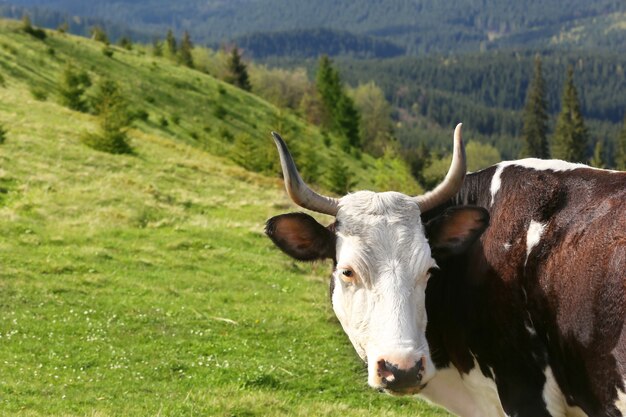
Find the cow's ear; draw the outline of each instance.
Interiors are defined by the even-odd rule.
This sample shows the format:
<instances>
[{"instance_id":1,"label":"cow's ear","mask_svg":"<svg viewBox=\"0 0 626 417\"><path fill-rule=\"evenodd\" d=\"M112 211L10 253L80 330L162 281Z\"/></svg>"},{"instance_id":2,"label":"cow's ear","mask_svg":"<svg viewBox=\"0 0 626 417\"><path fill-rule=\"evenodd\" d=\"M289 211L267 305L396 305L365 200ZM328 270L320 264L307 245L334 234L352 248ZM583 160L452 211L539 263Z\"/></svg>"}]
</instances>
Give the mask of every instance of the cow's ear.
<instances>
[{"instance_id":1,"label":"cow's ear","mask_svg":"<svg viewBox=\"0 0 626 417\"><path fill-rule=\"evenodd\" d=\"M334 258L335 254L335 243L336 239L335 235L332 231L320 224L312 217L304 213L290 213L273 217L267 221L265 231L269 238L283 251L290 256L298 260L306 261L330 258Z\"/></svg>"},{"instance_id":2,"label":"cow's ear","mask_svg":"<svg viewBox=\"0 0 626 417\"><path fill-rule=\"evenodd\" d=\"M449 256L460 254L466 250L478 239L489 224L489 214L484 208L471 206L459 207L449 208L440 215L431 220L425 225L426 235L429 241L435 259L443 259Z\"/></svg>"}]
</instances>

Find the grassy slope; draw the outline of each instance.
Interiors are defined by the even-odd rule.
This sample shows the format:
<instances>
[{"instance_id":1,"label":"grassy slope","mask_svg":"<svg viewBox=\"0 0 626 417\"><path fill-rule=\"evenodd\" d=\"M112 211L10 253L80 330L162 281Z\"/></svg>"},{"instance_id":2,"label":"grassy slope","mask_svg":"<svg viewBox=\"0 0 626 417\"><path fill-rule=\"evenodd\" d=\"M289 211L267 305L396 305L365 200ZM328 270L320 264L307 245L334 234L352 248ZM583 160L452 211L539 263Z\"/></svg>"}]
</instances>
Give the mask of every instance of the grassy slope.
<instances>
[{"instance_id":1,"label":"grassy slope","mask_svg":"<svg viewBox=\"0 0 626 417\"><path fill-rule=\"evenodd\" d=\"M192 103L217 94L215 79L158 61L155 73L145 57L117 52L118 59L108 64L95 44L81 39L54 36L44 45L4 27L0 32L0 58L5 87L0 87L0 122L8 130L6 143L0 145L0 409L1 415L164 415L347 415L431 416L444 414L415 401L386 397L367 389L363 369L335 320L327 301L326 276L328 265L296 265L272 247L261 231L266 217L291 209L278 180L251 174L189 143L184 130L196 128ZM136 156L114 156L93 151L79 143L80 133L96 126L92 117L65 109L50 99L44 102L32 99L28 89L36 82L51 91L63 58L73 52L83 64L110 65L112 75L158 97L150 113L181 111L181 125L166 131L147 123L131 133ZM256 122L264 132L274 109L255 97L227 88L230 108L247 116L259 112ZM190 78L204 87L197 93L174 94L165 81L184 82ZM229 121L231 129L255 129L233 116ZM206 148L221 145L216 135L205 134ZM50 44L55 48L55 57L44 53ZM138 100L137 91L131 91L131 99Z\"/></svg>"}]
</instances>

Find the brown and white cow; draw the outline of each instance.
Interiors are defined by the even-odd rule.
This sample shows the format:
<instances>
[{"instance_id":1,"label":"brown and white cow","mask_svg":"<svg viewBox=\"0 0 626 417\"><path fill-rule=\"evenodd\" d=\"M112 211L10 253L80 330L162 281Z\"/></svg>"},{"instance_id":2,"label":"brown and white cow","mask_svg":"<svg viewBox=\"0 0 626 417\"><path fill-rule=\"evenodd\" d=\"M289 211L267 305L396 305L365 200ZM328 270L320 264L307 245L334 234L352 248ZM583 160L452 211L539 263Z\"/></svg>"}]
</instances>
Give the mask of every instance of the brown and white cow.
<instances>
[{"instance_id":1,"label":"brown and white cow","mask_svg":"<svg viewBox=\"0 0 626 417\"><path fill-rule=\"evenodd\" d=\"M317 194L304 184L283 140L275 133L287 190L294 201L305 208L335 216L336 221L326 228L305 213L284 214L268 220L266 233L280 249L298 260L332 259L335 267L330 282L332 307L359 356L367 363L369 385L394 394L419 394L461 416L626 416L626 173L595 169L580 164L530 159L502 163L467 176L460 124L455 131L453 162L445 180L431 192L417 198L394 192L376 193L362 190L337 199Z\"/></svg>"}]
</instances>

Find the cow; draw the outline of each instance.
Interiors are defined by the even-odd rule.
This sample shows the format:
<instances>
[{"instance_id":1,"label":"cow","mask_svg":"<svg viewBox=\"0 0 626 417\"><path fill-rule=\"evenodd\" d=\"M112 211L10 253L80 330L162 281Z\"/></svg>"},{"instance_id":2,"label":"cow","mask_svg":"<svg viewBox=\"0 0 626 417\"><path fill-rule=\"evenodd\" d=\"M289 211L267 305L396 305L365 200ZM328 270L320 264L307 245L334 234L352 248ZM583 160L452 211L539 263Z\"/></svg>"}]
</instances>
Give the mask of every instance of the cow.
<instances>
[{"instance_id":1,"label":"cow","mask_svg":"<svg viewBox=\"0 0 626 417\"><path fill-rule=\"evenodd\" d=\"M626 172L611 171L555 160L526 159L504 162L468 175L460 124L455 128L452 163L444 180L431 191L417 197L394 192L359 191L335 198L318 194L304 183L282 137L272 132L278 149L286 188L292 200L303 208L334 216L335 222L325 227L309 215L301 212L278 215L266 221L266 235L285 253L302 262L329 258L334 264L329 286L332 309L368 371L368 384L375 389L395 395L419 395L462 417L504 416L535 417L594 416L626 416Z\"/></svg>"}]
</instances>

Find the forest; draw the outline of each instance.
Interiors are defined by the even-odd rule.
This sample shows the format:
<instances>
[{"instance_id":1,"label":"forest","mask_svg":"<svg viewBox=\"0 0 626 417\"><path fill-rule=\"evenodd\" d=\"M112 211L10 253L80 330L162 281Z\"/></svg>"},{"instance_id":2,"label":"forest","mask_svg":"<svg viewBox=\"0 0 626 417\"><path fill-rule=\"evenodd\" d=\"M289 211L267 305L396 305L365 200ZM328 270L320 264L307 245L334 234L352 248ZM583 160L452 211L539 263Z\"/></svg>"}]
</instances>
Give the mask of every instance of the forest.
<instances>
[{"instance_id":1,"label":"forest","mask_svg":"<svg viewBox=\"0 0 626 417\"><path fill-rule=\"evenodd\" d=\"M79 0L10 0L7 5L44 8L48 10L63 12L71 16L95 17L125 25L135 31L150 34L163 33L170 27L179 35L187 29L198 43L206 44L230 40L240 36L266 32L278 32L288 30L325 28L379 37L396 43L412 55L435 52L442 53L516 47L587 47L624 50L626 37L621 27L626 11L626 4L620 0L548 0L540 2L533 0L457 0L451 3L434 0L396 0L388 2L361 0L339 2L330 0L309 1L305 0L233 0L225 2L221 0L173 2L162 0L135 1L109 0L86 2Z\"/></svg>"}]
</instances>

